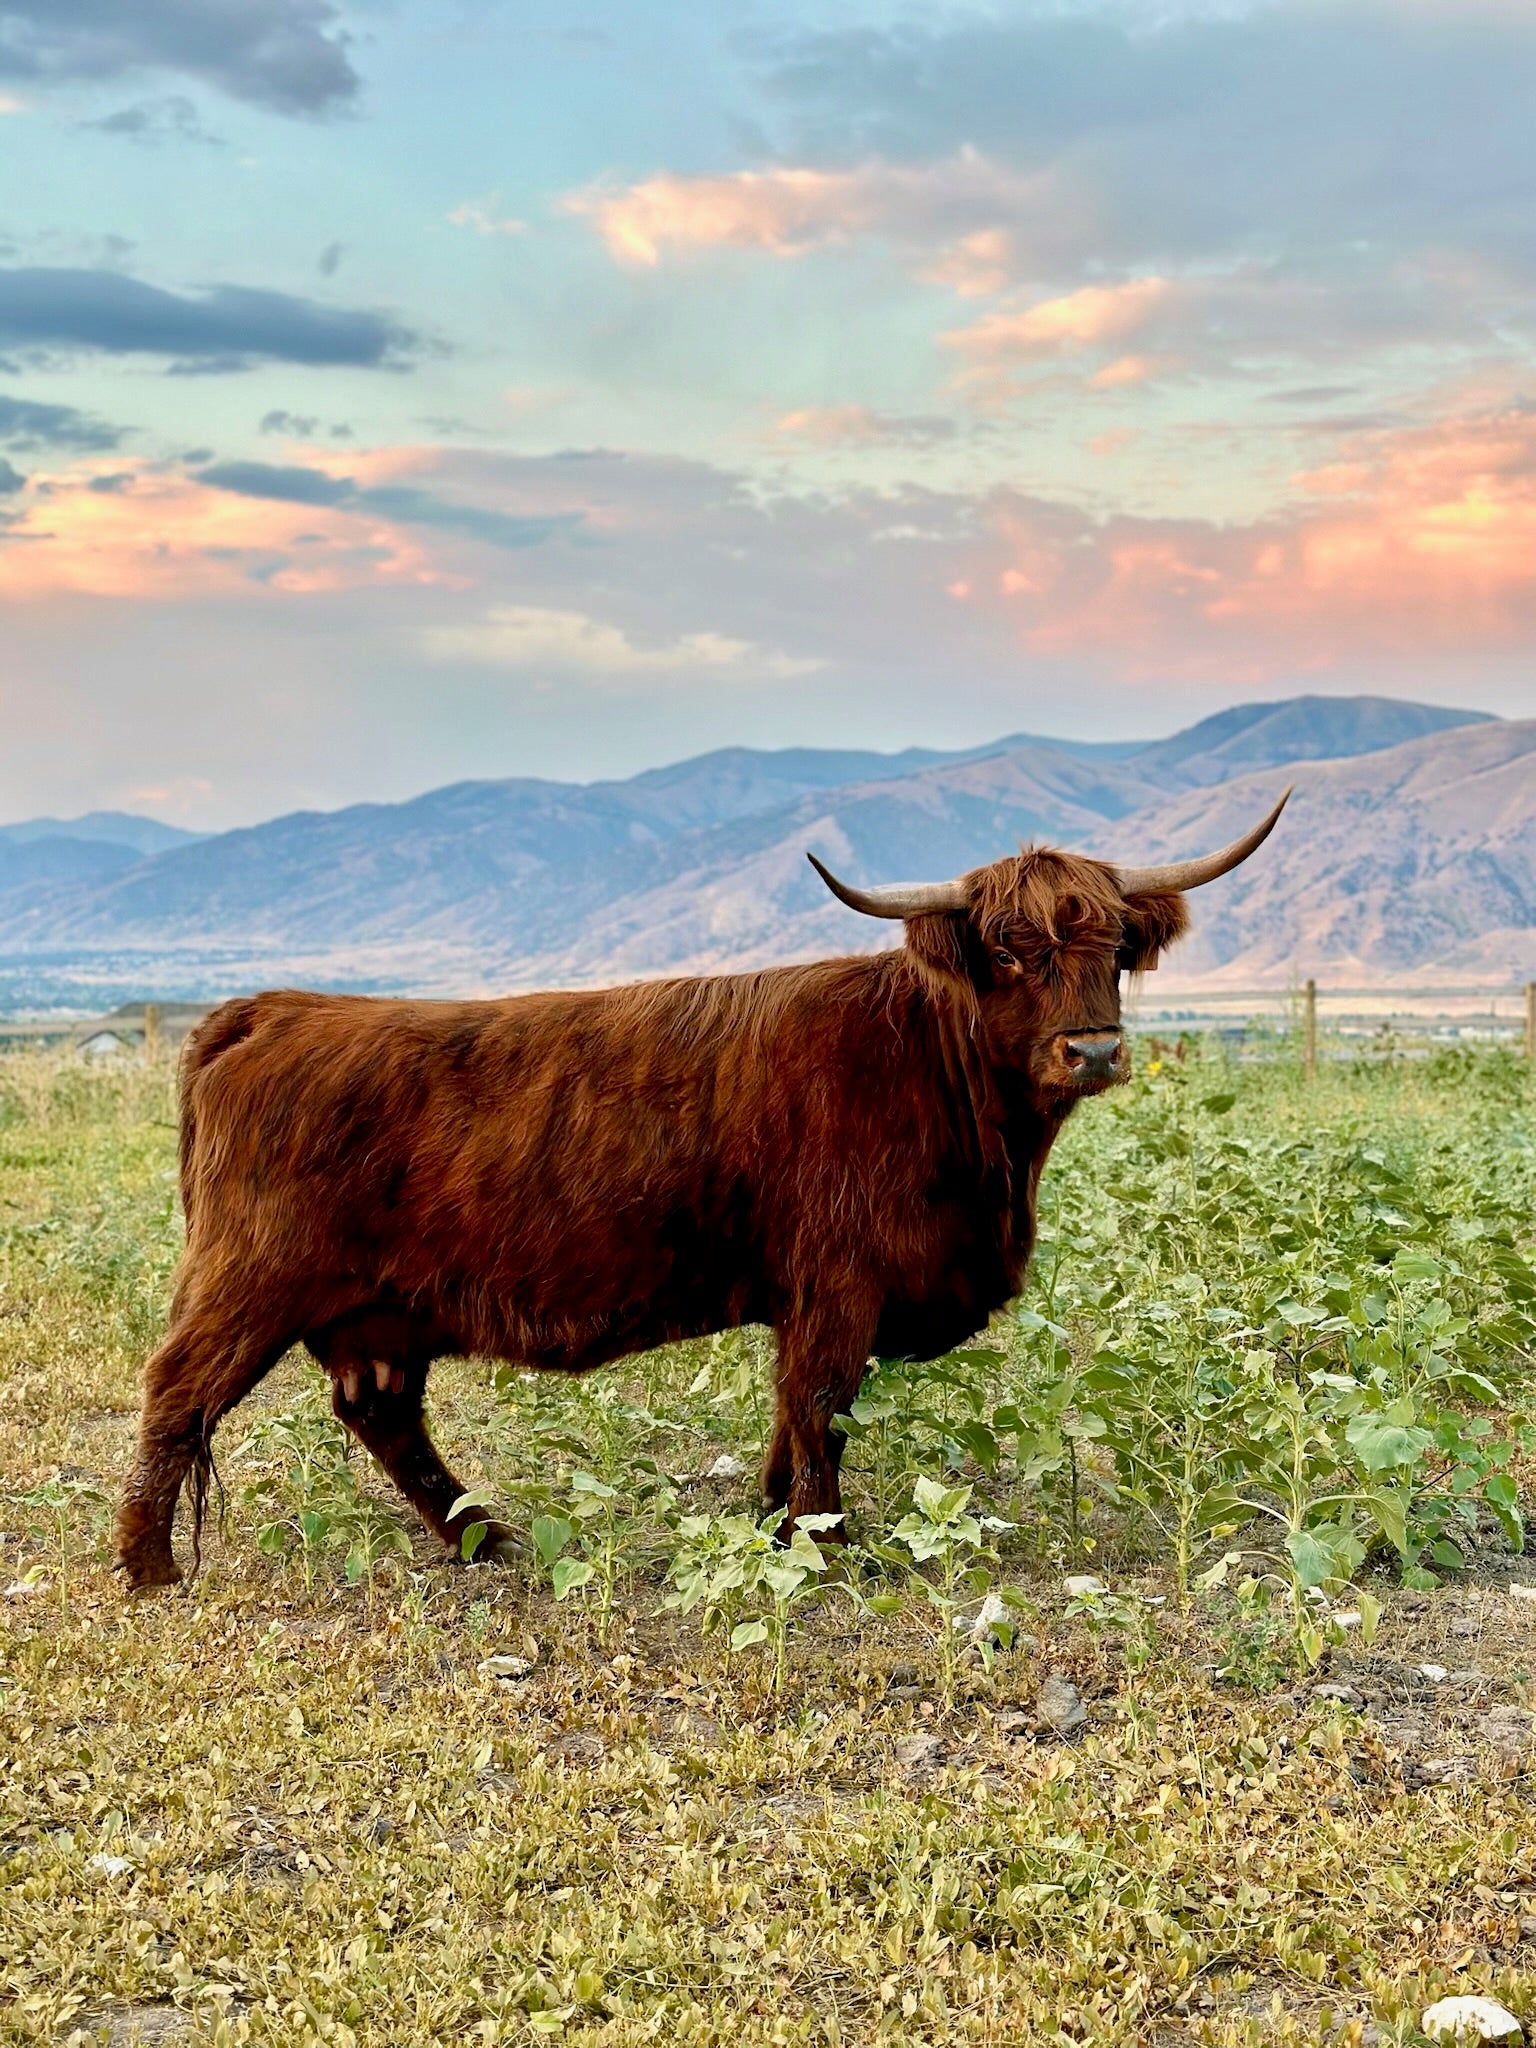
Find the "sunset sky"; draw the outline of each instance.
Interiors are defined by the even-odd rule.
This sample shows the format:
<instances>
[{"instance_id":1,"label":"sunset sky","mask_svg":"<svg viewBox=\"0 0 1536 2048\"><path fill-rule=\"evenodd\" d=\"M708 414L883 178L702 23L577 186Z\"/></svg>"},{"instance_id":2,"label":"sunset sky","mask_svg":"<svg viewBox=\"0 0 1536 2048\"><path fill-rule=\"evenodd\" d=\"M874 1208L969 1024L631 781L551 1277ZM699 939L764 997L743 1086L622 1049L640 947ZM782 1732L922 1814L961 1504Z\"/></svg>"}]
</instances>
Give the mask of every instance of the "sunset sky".
<instances>
[{"instance_id":1,"label":"sunset sky","mask_svg":"<svg viewBox=\"0 0 1536 2048\"><path fill-rule=\"evenodd\" d=\"M1104 738L1155 735L1241 698L1368 690L1536 716L1536 5L1530 0L1061 0L1053 6L526 4L483 0L0 0L0 819L115 805L206 828L485 776L617 774L723 744L963 745L1017 730Z\"/></svg>"}]
</instances>

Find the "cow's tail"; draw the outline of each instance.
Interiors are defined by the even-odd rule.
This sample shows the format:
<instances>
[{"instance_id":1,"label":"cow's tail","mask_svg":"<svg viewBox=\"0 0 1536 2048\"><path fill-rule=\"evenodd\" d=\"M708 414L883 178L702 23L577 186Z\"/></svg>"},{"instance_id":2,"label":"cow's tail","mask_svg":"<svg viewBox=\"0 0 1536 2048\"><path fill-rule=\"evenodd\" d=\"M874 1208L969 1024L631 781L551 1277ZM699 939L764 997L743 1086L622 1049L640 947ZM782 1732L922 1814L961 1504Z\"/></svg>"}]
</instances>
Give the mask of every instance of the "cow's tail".
<instances>
[{"instance_id":1,"label":"cow's tail","mask_svg":"<svg viewBox=\"0 0 1536 2048\"><path fill-rule=\"evenodd\" d=\"M183 1047L179 1072L179 1132L178 1165L180 1190L186 1229L191 1233L196 1211L199 1174L197 1118L197 1081L227 1051L251 1035L259 1013L257 998L242 998L225 1003L209 1014L189 1035ZM200 1568L202 1536L211 1487L216 1490L221 1524L225 1505L224 1488L212 1455L212 1422L205 1422L193 1454L190 1475L192 1570L194 1577Z\"/></svg>"},{"instance_id":2,"label":"cow's tail","mask_svg":"<svg viewBox=\"0 0 1536 2048\"><path fill-rule=\"evenodd\" d=\"M251 1035L259 1013L259 998L240 998L219 1006L198 1024L187 1038L182 1051L179 1074L179 1181L184 1214L189 1231L194 1217L197 1174L196 1084L200 1076L231 1048Z\"/></svg>"}]
</instances>

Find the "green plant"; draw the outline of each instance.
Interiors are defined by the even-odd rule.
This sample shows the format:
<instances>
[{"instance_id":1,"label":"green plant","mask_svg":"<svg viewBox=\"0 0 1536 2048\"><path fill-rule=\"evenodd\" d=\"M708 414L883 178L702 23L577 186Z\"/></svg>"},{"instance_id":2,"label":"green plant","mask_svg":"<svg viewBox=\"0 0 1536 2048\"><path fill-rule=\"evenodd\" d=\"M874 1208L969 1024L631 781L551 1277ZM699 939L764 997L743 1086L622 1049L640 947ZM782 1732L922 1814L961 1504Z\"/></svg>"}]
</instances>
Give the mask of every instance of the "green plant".
<instances>
[{"instance_id":1,"label":"green plant","mask_svg":"<svg viewBox=\"0 0 1536 2048\"><path fill-rule=\"evenodd\" d=\"M50 1547L56 1576L61 1612L68 1612L68 1586L73 1540L82 1523L98 1522L109 1505L108 1497L95 1480L84 1476L69 1476L62 1472L26 1492L10 1496L14 1504L25 1510L33 1536ZM34 1566L22 1583L35 1583L43 1568Z\"/></svg>"},{"instance_id":2,"label":"green plant","mask_svg":"<svg viewBox=\"0 0 1536 2048\"><path fill-rule=\"evenodd\" d=\"M962 1651L974 1645L989 1668L996 1638L1006 1647L1012 1640L1013 1624L1004 1614L986 1618L980 1627L970 1609L981 1609L993 1589L985 1559L996 1554L987 1546L983 1531L1001 1532L1012 1526L1000 1518L970 1513L971 1486L946 1488L926 1475L916 1480L911 1511L892 1529L889 1549L903 1547L917 1568L910 1575L934 1616L940 1694L946 1705L952 1704ZM996 1599L1005 1608L1018 1600L1007 1588ZM934 1565L937 1575L929 1576L920 1567Z\"/></svg>"},{"instance_id":3,"label":"green plant","mask_svg":"<svg viewBox=\"0 0 1536 2048\"><path fill-rule=\"evenodd\" d=\"M727 1657L760 1643L769 1645L772 1690L781 1691L785 1674L790 1623L796 1609L822 1595L830 1560L813 1539L842 1520L838 1514L801 1516L785 1546L776 1541L787 1511L780 1509L757 1521L743 1515L683 1516L678 1525L678 1541L667 1576L672 1588L662 1604L684 1614L701 1609L701 1634L719 1630L725 1635Z\"/></svg>"},{"instance_id":4,"label":"green plant","mask_svg":"<svg viewBox=\"0 0 1536 2048\"><path fill-rule=\"evenodd\" d=\"M579 1468L570 1474L561 1511L534 1517L531 1532L537 1556L549 1571L557 1601L589 1586L596 1589L599 1639L606 1641L618 1589L630 1576L639 1543L658 1517L667 1517L676 1492L651 1459L635 1459L622 1488ZM578 1555L565 1554L573 1544Z\"/></svg>"},{"instance_id":5,"label":"green plant","mask_svg":"<svg viewBox=\"0 0 1536 2048\"><path fill-rule=\"evenodd\" d=\"M298 1408L258 1421L242 1442L238 1455L249 1462L282 1459L279 1470L259 1472L243 1490L244 1501L259 1517L257 1539L260 1549L275 1556L296 1549L306 1591L313 1590L320 1557L332 1549L344 1552L344 1574L349 1583L363 1583L371 1603L377 1566L386 1557L411 1555L410 1537L400 1518L359 1489L350 1454L350 1440L341 1424L314 1399Z\"/></svg>"}]
</instances>

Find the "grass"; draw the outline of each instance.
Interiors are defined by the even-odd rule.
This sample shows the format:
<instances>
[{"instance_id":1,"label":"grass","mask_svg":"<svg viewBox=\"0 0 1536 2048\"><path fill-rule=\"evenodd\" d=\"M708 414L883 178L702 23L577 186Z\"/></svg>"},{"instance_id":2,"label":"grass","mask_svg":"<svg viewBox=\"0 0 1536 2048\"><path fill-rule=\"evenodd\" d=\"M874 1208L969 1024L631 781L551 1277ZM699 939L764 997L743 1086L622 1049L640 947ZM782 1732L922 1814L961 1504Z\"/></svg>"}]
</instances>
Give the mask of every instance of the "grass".
<instances>
[{"instance_id":1,"label":"grass","mask_svg":"<svg viewBox=\"0 0 1536 2048\"><path fill-rule=\"evenodd\" d=\"M0 1807L0 2041L717 2043L1307 2042L1408 2039L1432 1996L1482 1989L1536 2022L1536 1831L1522 1709L1536 1707L1536 1605L1511 1594L1531 1479L1536 1093L1520 1062L1498 1054L1331 1064L1307 1090L1284 1059L1242 1068L1201 1047L1146 1053L1134 1088L1080 1112L1050 1170L1038 1272L1020 1312L933 1369L880 1369L848 1423L852 1559L778 1564L759 1540L751 1481L766 1419L762 1333L679 1347L573 1387L456 1360L433 1371L434 1425L451 1463L530 1538L524 1568L443 1566L376 1473L329 1429L315 1369L291 1357L220 1436L228 1524L189 1591L126 1605L105 1561L108 1508L132 1440L136 1369L155 1339L177 1250L171 1077L135 1065L99 1072L57 1055L0 1058ZM1066 1741L1037 1712L1050 1673L1071 1678L1090 1718Z\"/></svg>"}]
</instances>

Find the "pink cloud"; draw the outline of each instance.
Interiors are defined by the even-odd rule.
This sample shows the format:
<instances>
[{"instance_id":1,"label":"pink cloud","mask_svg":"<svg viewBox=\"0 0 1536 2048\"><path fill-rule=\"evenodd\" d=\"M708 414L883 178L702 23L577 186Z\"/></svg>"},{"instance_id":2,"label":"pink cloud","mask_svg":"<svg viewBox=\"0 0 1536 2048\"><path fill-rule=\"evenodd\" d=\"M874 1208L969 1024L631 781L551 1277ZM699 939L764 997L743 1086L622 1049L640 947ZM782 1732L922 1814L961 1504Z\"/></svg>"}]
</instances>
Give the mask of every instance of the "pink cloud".
<instances>
[{"instance_id":1,"label":"pink cloud","mask_svg":"<svg viewBox=\"0 0 1536 2048\"><path fill-rule=\"evenodd\" d=\"M1033 359L1119 339L1140 329L1167 299L1172 288L1164 277L1148 277L1109 287L1089 287L1023 308L993 312L967 327L951 330L940 337L945 345L977 363L997 363Z\"/></svg>"},{"instance_id":2,"label":"pink cloud","mask_svg":"<svg viewBox=\"0 0 1536 2048\"><path fill-rule=\"evenodd\" d=\"M1298 500L1288 513L1245 525L1115 518L1096 526L1039 503L1004 497L992 506L992 543L971 577L1030 650L1041 655L1098 651L1124 675L1239 680L1333 668L1375 656L1406 660L1518 650L1536 629L1536 414L1512 408L1501 413L1357 438L1340 451L1340 461L1297 478Z\"/></svg>"},{"instance_id":3,"label":"pink cloud","mask_svg":"<svg viewBox=\"0 0 1536 2048\"><path fill-rule=\"evenodd\" d=\"M432 580L434 572L423 550L386 522L363 513L249 498L207 487L191 477L144 464L115 460L79 464L61 473L34 476L34 492L0 550L0 597L28 600L63 594L160 600L251 592L253 570L260 569L266 588L292 593L336 590L365 584ZM91 486L110 477L111 489Z\"/></svg>"},{"instance_id":4,"label":"pink cloud","mask_svg":"<svg viewBox=\"0 0 1536 2048\"><path fill-rule=\"evenodd\" d=\"M966 235L918 273L923 281L950 287L960 298L989 296L1008 284L1013 257L1011 236L1004 228L987 228Z\"/></svg>"},{"instance_id":5,"label":"pink cloud","mask_svg":"<svg viewBox=\"0 0 1536 2048\"><path fill-rule=\"evenodd\" d=\"M921 274L971 297L998 289L1007 280L1011 232L1029 232L1034 240L1055 247L1058 220L1070 210L1054 172L1019 174L967 147L946 158L923 164L893 164L874 159L847 171L792 166L695 177L665 172L627 187L596 187L568 195L565 210L591 221L613 256L623 263L655 268L665 257L729 248L754 250L782 258L861 235L879 235L923 258Z\"/></svg>"}]
</instances>

